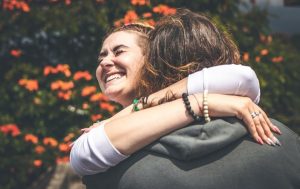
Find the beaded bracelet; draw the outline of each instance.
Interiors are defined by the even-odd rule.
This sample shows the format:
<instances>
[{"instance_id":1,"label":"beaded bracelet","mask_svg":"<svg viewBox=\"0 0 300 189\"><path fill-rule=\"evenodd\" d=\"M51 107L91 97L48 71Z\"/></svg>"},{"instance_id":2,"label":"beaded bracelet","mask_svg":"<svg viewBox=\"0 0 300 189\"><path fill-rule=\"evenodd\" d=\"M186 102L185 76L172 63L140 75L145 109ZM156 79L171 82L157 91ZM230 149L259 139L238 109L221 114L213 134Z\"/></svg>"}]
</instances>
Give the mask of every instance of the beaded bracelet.
<instances>
[{"instance_id":1,"label":"beaded bracelet","mask_svg":"<svg viewBox=\"0 0 300 189\"><path fill-rule=\"evenodd\" d=\"M138 107L138 105L140 101L139 99L134 99L133 102L133 111L135 111L136 112L140 110Z\"/></svg>"},{"instance_id":2,"label":"beaded bracelet","mask_svg":"<svg viewBox=\"0 0 300 189\"><path fill-rule=\"evenodd\" d=\"M189 115L193 117L192 118L196 121L201 121L204 119L199 116L195 114L195 113L191 108L190 101L189 103L188 95L187 93L183 93L182 96L186 109Z\"/></svg>"},{"instance_id":3,"label":"beaded bracelet","mask_svg":"<svg viewBox=\"0 0 300 189\"><path fill-rule=\"evenodd\" d=\"M203 97L203 115L206 122L210 122L211 120L209 116L208 107L208 99L207 101L208 91L206 90L204 90Z\"/></svg>"}]
</instances>

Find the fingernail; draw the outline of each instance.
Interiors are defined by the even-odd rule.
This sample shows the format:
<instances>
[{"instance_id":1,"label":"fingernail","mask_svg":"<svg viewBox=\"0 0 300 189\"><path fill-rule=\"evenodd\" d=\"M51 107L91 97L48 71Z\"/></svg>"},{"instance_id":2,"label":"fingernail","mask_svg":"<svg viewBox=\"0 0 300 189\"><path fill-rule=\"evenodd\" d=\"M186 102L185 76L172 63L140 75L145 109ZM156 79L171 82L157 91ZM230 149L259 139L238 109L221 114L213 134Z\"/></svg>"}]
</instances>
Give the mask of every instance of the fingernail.
<instances>
[{"instance_id":1,"label":"fingernail","mask_svg":"<svg viewBox=\"0 0 300 189\"><path fill-rule=\"evenodd\" d=\"M273 141L274 141L276 145L281 146L281 144L279 140L274 136L273 137Z\"/></svg>"},{"instance_id":2,"label":"fingernail","mask_svg":"<svg viewBox=\"0 0 300 189\"><path fill-rule=\"evenodd\" d=\"M267 138L267 140L269 143L267 144L274 146L276 145L275 142L274 142L269 138ZM272 144L269 144L270 143Z\"/></svg>"},{"instance_id":3,"label":"fingernail","mask_svg":"<svg viewBox=\"0 0 300 189\"><path fill-rule=\"evenodd\" d=\"M281 135L282 134L278 127L274 125L273 126L273 127L277 133Z\"/></svg>"},{"instance_id":4,"label":"fingernail","mask_svg":"<svg viewBox=\"0 0 300 189\"><path fill-rule=\"evenodd\" d=\"M256 139L257 143L260 143L258 144L262 145L265 143L260 139L262 138L258 138Z\"/></svg>"}]
</instances>

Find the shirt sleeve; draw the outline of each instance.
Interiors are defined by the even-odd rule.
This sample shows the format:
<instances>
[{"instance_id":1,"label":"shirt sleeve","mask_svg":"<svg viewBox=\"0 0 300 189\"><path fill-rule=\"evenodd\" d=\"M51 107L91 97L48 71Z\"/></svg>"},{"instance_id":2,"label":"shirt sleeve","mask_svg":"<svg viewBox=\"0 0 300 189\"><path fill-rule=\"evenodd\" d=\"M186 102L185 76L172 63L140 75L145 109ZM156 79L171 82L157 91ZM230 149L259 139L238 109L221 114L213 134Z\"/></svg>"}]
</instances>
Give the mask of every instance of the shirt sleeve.
<instances>
[{"instance_id":1,"label":"shirt sleeve","mask_svg":"<svg viewBox=\"0 0 300 189\"><path fill-rule=\"evenodd\" d=\"M91 130L91 131L82 135L75 141L70 153L70 164L76 173L82 176L87 175L95 174L100 172L104 172L111 167L116 165L128 157L122 154L113 146L105 132L104 128L104 124L101 125Z\"/></svg>"},{"instance_id":2,"label":"shirt sleeve","mask_svg":"<svg viewBox=\"0 0 300 189\"><path fill-rule=\"evenodd\" d=\"M204 91L204 85L209 93L228 94L233 95L246 96L253 100L253 102L258 103L260 99L260 90L259 81L256 74L253 69L248 66L239 65L233 64L227 65L221 65L208 68L194 73L188 76L188 93L191 94L200 93ZM205 78L204 76L204 72L205 70Z\"/></svg>"}]
</instances>

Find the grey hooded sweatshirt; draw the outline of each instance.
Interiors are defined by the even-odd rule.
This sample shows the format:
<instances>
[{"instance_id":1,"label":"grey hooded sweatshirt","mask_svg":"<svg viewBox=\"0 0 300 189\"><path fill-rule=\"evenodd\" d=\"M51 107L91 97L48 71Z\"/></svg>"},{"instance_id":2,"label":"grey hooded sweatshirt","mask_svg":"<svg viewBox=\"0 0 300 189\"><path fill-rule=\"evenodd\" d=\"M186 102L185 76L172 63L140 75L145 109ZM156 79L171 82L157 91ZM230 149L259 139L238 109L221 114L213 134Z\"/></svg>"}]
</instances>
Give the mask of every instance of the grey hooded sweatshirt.
<instances>
[{"instance_id":1,"label":"grey hooded sweatshirt","mask_svg":"<svg viewBox=\"0 0 300 189\"><path fill-rule=\"evenodd\" d=\"M127 159L116 166L103 173L83 177L83 182L87 187L87 189L220 189L300 189L300 140L299 136L281 123L275 120L271 120L282 131L282 135L275 135L283 145L279 146L260 145L251 138L242 122L234 118L227 118L225 119L216 119L206 124L193 124L181 129L161 138L157 141L132 155Z\"/></svg>"}]
</instances>

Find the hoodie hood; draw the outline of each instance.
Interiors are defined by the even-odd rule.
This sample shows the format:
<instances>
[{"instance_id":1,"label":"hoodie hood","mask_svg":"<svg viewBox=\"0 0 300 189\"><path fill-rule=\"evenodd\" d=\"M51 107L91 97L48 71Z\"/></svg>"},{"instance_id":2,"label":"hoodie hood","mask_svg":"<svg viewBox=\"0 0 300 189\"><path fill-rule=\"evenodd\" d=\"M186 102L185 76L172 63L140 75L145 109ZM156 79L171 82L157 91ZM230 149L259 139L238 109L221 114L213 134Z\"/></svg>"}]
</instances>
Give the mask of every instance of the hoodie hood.
<instances>
[{"instance_id":1,"label":"hoodie hood","mask_svg":"<svg viewBox=\"0 0 300 189\"><path fill-rule=\"evenodd\" d=\"M178 130L172 133L161 138L147 147L147 150L179 160L187 161L202 157L219 150L232 143L238 140L248 134L247 130L240 120L236 118L231 117L224 119L215 119L208 123L194 123L184 128Z\"/></svg>"}]
</instances>

